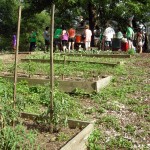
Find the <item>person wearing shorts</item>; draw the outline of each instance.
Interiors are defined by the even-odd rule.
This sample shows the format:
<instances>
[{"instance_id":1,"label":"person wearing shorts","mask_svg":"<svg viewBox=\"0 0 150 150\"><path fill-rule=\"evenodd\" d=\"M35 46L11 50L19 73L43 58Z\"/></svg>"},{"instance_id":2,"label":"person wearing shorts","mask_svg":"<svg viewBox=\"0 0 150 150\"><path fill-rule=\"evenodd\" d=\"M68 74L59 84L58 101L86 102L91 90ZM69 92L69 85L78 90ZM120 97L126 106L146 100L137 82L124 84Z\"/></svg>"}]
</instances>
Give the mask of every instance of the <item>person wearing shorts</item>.
<instances>
[{"instance_id":1,"label":"person wearing shorts","mask_svg":"<svg viewBox=\"0 0 150 150\"><path fill-rule=\"evenodd\" d=\"M64 53L67 49L68 39L69 38L68 33L65 27L63 27L61 38L62 42L62 47Z\"/></svg>"},{"instance_id":2,"label":"person wearing shorts","mask_svg":"<svg viewBox=\"0 0 150 150\"><path fill-rule=\"evenodd\" d=\"M68 32L69 36L69 40L67 41L69 41L68 50L70 52L71 47L73 51L74 50L75 36L76 32L74 28L73 29L73 25L69 30Z\"/></svg>"},{"instance_id":3,"label":"person wearing shorts","mask_svg":"<svg viewBox=\"0 0 150 150\"><path fill-rule=\"evenodd\" d=\"M115 31L114 30L108 22L106 25L106 28L103 34L103 48L101 49L106 50L111 50L112 48L112 40L115 35Z\"/></svg>"},{"instance_id":4,"label":"person wearing shorts","mask_svg":"<svg viewBox=\"0 0 150 150\"><path fill-rule=\"evenodd\" d=\"M54 51L59 50L61 51L61 39L62 29L61 28L57 28L54 33Z\"/></svg>"}]
</instances>

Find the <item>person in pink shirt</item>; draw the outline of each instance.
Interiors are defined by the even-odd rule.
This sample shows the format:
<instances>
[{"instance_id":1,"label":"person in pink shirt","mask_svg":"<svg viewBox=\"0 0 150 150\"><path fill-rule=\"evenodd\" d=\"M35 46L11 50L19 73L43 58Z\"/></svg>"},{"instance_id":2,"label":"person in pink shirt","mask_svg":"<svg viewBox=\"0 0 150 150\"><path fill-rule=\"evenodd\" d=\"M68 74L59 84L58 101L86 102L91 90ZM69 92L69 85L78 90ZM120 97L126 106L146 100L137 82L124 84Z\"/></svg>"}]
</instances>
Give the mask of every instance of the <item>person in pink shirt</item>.
<instances>
[{"instance_id":1,"label":"person in pink shirt","mask_svg":"<svg viewBox=\"0 0 150 150\"><path fill-rule=\"evenodd\" d=\"M85 41L85 48L86 50L90 50L91 42L92 31L89 29L89 25L86 25L85 28L84 32L85 38L84 43Z\"/></svg>"},{"instance_id":2,"label":"person in pink shirt","mask_svg":"<svg viewBox=\"0 0 150 150\"><path fill-rule=\"evenodd\" d=\"M64 53L67 49L67 47L69 36L69 35L65 27L63 25L61 38L62 42L62 47Z\"/></svg>"}]
</instances>

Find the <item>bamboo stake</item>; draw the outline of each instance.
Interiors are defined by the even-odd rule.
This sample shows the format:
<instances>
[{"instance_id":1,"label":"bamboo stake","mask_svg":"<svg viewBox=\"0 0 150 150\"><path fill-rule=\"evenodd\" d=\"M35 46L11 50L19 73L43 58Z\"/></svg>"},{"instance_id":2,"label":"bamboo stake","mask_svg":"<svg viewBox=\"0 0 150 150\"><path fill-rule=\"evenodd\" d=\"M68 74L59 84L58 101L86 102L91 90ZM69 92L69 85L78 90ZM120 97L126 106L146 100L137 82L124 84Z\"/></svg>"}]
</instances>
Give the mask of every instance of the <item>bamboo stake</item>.
<instances>
[{"instance_id":1,"label":"bamboo stake","mask_svg":"<svg viewBox=\"0 0 150 150\"><path fill-rule=\"evenodd\" d=\"M50 131L52 134L53 130L53 115L54 111L53 100L53 94L54 80L54 76L53 61L53 42L54 26L54 16L55 6L52 2L51 11L51 26L50 30L51 28L50 34L51 32L50 37L50 45L51 43L50 48Z\"/></svg>"},{"instance_id":2,"label":"bamboo stake","mask_svg":"<svg viewBox=\"0 0 150 150\"><path fill-rule=\"evenodd\" d=\"M17 45L15 55L15 66L14 70L15 68L14 73L14 86L13 101L13 107L15 110L16 106L16 91L17 77L17 71L18 57L19 43L20 31L21 17L21 9L22 9L20 4L19 8L18 21L17 37ZM13 128L15 126L15 122L13 119Z\"/></svg>"}]
</instances>

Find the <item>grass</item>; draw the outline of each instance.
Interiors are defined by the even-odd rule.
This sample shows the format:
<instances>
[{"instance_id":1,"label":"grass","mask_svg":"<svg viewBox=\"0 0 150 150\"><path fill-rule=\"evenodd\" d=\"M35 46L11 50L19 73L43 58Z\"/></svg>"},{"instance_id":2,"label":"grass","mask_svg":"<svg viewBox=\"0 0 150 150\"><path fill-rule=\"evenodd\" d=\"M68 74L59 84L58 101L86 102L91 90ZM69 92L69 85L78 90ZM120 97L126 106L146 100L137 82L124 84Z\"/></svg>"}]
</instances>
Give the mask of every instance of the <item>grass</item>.
<instances>
[{"instance_id":1,"label":"grass","mask_svg":"<svg viewBox=\"0 0 150 150\"><path fill-rule=\"evenodd\" d=\"M114 128L115 130L119 130L120 128L120 124L117 117L116 117L112 115L104 115L106 116L102 116L97 122L97 124L101 124L103 126L107 128Z\"/></svg>"},{"instance_id":2,"label":"grass","mask_svg":"<svg viewBox=\"0 0 150 150\"><path fill-rule=\"evenodd\" d=\"M150 149L149 142L150 120L150 79L149 81L150 62L149 55L145 56L144 54L142 55L136 55L132 58L126 59L126 64L122 66L112 67L108 67L101 65L92 64L84 63L71 63L67 65L59 64L55 64L55 75L61 75L62 73L66 76L81 76L85 78L98 75L113 75L113 79L111 84L104 89L99 93L89 95L88 99L90 102L90 107L87 107L87 103L82 101L87 101L87 97L84 97L80 91L78 96L77 94L74 99L70 99L73 101L80 98L80 102L84 109L82 109L84 116L87 120L91 120L95 119L97 120L96 124L95 129L89 138L88 146L89 150L130 150L134 149L141 150L146 150ZM37 72L41 72L46 73L46 70L50 70L49 69L47 64L38 64ZM114 62L119 60L109 58L99 60L104 61ZM23 70L27 69L28 64L22 64L23 65L18 67ZM60 135L60 140L66 138L64 134ZM38 100L37 95L32 93L34 97ZM29 95L30 102L34 101ZM66 96L61 102L68 99ZM45 54L44 58L49 58ZM46 99L43 95L43 100ZM58 59L61 56L57 56ZM11 66L9 66L9 67L11 71Z\"/></svg>"},{"instance_id":3,"label":"grass","mask_svg":"<svg viewBox=\"0 0 150 150\"><path fill-rule=\"evenodd\" d=\"M98 118L96 129L101 132L105 136L102 141L101 135L95 135L98 140L96 141L93 140L93 143L89 141L89 146L91 143L96 147L98 147L97 150L106 150L104 149L118 150L122 149L127 150L135 149L142 150L146 150L150 149L149 142L149 138L150 124L149 120L150 116L150 86L149 76L150 60L148 55L146 59L138 55L134 58L130 59L130 61L125 65L118 68L112 73L111 69L106 71L113 74L114 78L112 83L106 88L101 91L101 93L91 96L92 102L100 106L97 109L97 120ZM90 139L93 135L94 137L94 132L89 138ZM99 147L98 145L104 145Z\"/></svg>"}]
</instances>

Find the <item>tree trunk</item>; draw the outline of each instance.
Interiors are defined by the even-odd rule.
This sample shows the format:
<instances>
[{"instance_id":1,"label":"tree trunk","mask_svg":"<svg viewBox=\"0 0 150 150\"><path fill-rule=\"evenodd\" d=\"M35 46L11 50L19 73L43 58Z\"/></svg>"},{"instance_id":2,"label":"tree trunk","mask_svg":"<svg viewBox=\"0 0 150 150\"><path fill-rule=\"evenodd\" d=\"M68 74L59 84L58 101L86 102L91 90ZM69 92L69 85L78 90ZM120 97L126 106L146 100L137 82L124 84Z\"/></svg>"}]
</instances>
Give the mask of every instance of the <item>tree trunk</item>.
<instances>
[{"instance_id":1,"label":"tree trunk","mask_svg":"<svg viewBox=\"0 0 150 150\"><path fill-rule=\"evenodd\" d=\"M88 5L89 15L89 25L92 32L92 35L91 46L94 46L94 30L96 23L96 11L93 4L92 4L90 1Z\"/></svg>"}]
</instances>

